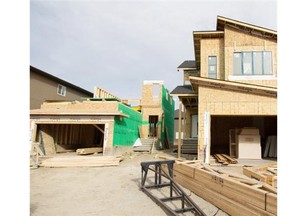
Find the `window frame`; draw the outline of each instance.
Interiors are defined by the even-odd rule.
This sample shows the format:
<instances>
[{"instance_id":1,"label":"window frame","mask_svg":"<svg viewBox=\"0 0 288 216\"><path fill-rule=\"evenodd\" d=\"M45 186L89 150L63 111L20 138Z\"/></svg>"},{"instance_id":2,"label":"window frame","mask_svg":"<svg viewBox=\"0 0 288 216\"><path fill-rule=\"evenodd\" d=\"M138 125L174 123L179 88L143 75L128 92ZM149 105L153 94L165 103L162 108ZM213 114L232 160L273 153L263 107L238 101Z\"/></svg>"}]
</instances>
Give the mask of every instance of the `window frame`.
<instances>
[{"instance_id":1,"label":"window frame","mask_svg":"<svg viewBox=\"0 0 288 216\"><path fill-rule=\"evenodd\" d=\"M207 77L213 79L217 79L217 56L215 55L210 55L212 56L208 56L208 60L207 62L208 68L207 73ZM209 73L210 71L210 66L215 66L215 72L213 73ZM215 64L211 64L209 60L209 58L215 58ZM212 74L212 78L211 76Z\"/></svg>"},{"instance_id":2,"label":"window frame","mask_svg":"<svg viewBox=\"0 0 288 216\"><path fill-rule=\"evenodd\" d=\"M271 51L235 51L237 52L233 52L233 76L269 76L273 75L273 52ZM244 69L245 65L244 56L246 54L250 54L251 56L251 73L244 73ZM240 74L237 70L238 73L237 74L235 69L239 70L239 68L236 68L235 65L236 64L235 60L236 54L240 55ZM270 54L269 55L270 60L268 66L270 68L265 67L266 63L265 65L264 58L266 53ZM261 56L256 59L257 58L253 55L257 53L257 54L261 53ZM257 67L260 67L261 69L261 73L254 73L257 71L259 72ZM260 63L256 65L256 60L260 61L258 60L261 59L261 62L257 62ZM265 73L265 71L270 71L269 73ZM239 64L239 62L236 63ZM248 61L247 65L249 63ZM236 66L239 67L239 65Z\"/></svg>"},{"instance_id":3,"label":"window frame","mask_svg":"<svg viewBox=\"0 0 288 216\"><path fill-rule=\"evenodd\" d=\"M66 92L67 90L66 86L62 85L63 84L58 84L57 89L57 94L61 96L65 96L64 97L66 96Z\"/></svg>"}]
</instances>

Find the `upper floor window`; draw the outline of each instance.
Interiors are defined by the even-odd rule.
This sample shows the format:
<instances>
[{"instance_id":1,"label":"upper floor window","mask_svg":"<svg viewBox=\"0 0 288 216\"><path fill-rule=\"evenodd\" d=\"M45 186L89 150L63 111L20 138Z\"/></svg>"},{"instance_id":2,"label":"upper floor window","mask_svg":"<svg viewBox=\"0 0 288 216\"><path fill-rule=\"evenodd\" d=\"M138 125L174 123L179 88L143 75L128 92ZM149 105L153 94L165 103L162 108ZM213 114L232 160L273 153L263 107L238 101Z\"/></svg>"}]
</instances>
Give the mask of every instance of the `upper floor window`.
<instances>
[{"instance_id":1,"label":"upper floor window","mask_svg":"<svg viewBox=\"0 0 288 216\"><path fill-rule=\"evenodd\" d=\"M57 93L57 94L62 96L66 96L66 87L62 85L58 84Z\"/></svg>"},{"instance_id":2,"label":"upper floor window","mask_svg":"<svg viewBox=\"0 0 288 216\"><path fill-rule=\"evenodd\" d=\"M208 78L212 78L216 79L217 77L217 57L215 56L209 56L208 59Z\"/></svg>"},{"instance_id":3,"label":"upper floor window","mask_svg":"<svg viewBox=\"0 0 288 216\"><path fill-rule=\"evenodd\" d=\"M272 52L270 51L246 51L244 52L234 52L233 57L233 75L271 75L273 74L272 63Z\"/></svg>"}]
</instances>

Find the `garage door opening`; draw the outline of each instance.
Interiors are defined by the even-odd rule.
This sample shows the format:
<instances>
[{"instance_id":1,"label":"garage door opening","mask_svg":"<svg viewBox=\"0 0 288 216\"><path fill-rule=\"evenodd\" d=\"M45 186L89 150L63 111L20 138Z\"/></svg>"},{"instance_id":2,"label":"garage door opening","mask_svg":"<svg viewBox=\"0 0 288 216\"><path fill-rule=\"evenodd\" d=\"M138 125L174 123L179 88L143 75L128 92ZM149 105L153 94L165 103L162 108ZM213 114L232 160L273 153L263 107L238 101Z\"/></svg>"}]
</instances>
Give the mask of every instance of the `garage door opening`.
<instances>
[{"instance_id":1,"label":"garage door opening","mask_svg":"<svg viewBox=\"0 0 288 216\"><path fill-rule=\"evenodd\" d=\"M103 124L91 125L93 124L38 124L37 127L36 141L40 143L41 147L46 155L57 154L55 153L75 152L77 149L82 148L103 147L104 139L104 131L105 125Z\"/></svg>"},{"instance_id":2,"label":"garage door opening","mask_svg":"<svg viewBox=\"0 0 288 216\"><path fill-rule=\"evenodd\" d=\"M233 129L250 128L255 128L259 129L260 136L261 154L261 158L270 157L269 155L264 154L267 142L271 137L277 137L277 116L211 116L211 147L210 151L211 155L216 154L225 154L230 155L229 130ZM277 158L277 154L272 156ZM276 148L277 150L277 145Z\"/></svg>"}]
</instances>

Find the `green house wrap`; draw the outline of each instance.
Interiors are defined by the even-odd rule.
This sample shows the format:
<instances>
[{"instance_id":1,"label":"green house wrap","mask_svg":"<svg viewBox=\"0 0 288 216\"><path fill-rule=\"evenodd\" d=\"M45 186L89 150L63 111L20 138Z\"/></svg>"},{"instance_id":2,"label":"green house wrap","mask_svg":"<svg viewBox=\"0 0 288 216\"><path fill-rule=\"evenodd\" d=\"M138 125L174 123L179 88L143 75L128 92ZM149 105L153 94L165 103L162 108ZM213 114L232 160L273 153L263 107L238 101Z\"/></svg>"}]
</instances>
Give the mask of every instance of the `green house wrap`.
<instances>
[{"instance_id":1,"label":"green house wrap","mask_svg":"<svg viewBox=\"0 0 288 216\"><path fill-rule=\"evenodd\" d=\"M114 131L113 142L113 146L132 146L139 137L139 133L138 128L142 123L142 114L123 104L119 104L118 106L118 110L124 114L128 115L130 117L124 117L116 116L114 120Z\"/></svg>"}]
</instances>

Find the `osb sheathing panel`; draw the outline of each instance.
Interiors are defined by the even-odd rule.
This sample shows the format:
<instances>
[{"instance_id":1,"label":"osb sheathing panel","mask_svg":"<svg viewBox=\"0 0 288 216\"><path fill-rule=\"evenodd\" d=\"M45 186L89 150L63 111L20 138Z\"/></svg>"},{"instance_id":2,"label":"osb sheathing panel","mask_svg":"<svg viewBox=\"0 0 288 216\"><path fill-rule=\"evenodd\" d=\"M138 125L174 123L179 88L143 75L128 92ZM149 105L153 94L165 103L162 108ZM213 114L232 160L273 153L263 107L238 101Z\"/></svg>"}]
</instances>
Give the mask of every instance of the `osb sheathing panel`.
<instances>
[{"instance_id":1,"label":"osb sheathing panel","mask_svg":"<svg viewBox=\"0 0 288 216\"><path fill-rule=\"evenodd\" d=\"M143 121L149 121L149 116L154 115L158 116L158 120L161 121L161 117L163 112L161 108L156 108L142 107L142 115Z\"/></svg>"},{"instance_id":2,"label":"osb sheathing panel","mask_svg":"<svg viewBox=\"0 0 288 216\"><path fill-rule=\"evenodd\" d=\"M261 96L230 91L215 89L216 88L199 87L199 103L198 132L199 145L203 147L204 127L204 115L205 111L210 112L210 115L235 115L239 116L244 115L258 116L263 115L277 115L277 98Z\"/></svg>"},{"instance_id":3,"label":"osb sheathing panel","mask_svg":"<svg viewBox=\"0 0 288 216\"><path fill-rule=\"evenodd\" d=\"M49 109L66 110L71 110L69 111L75 110L75 112L81 111L88 111L105 112L114 111L112 112L118 111L118 106L119 102L109 101L85 101L81 103L79 102L63 102L57 103L59 102L51 103L43 103L41 107L41 110Z\"/></svg>"},{"instance_id":4,"label":"osb sheathing panel","mask_svg":"<svg viewBox=\"0 0 288 216\"><path fill-rule=\"evenodd\" d=\"M208 77L208 56L217 56L217 77L221 79L225 78L224 77L224 64L223 66L224 60L224 54L223 56L224 48L224 39L222 38L220 39L201 39L201 72L200 76L204 77Z\"/></svg>"},{"instance_id":5,"label":"osb sheathing panel","mask_svg":"<svg viewBox=\"0 0 288 216\"><path fill-rule=\"evenodd\" d=\"M226 27L225 30L225 38L224 42L225 50L225 70L226 72L225 77L227 80L229 75L233 75L233 52L250 51L272 51L273 69L273 75L277 78L277 41L255 36L233 29ZM241 82L268 86L277 87L277 79L266 80L248 80L238 81Z\"/></svg>"},{"instance_id":6,"label":"osb sheathing panel","mask_svg":"<svg viewBox=\"0 0 288 216\"><path fill-rule=\"evenodd\" d=\"M162 86L160 83L158 86L159 88L158 93L159 93L157 97L157 95L153 95L153 89L155 85L149 85L147 84L142 86L142 95L141 106L144 107L161 107L162 105Z\"/></svg>"}]
</instances>

